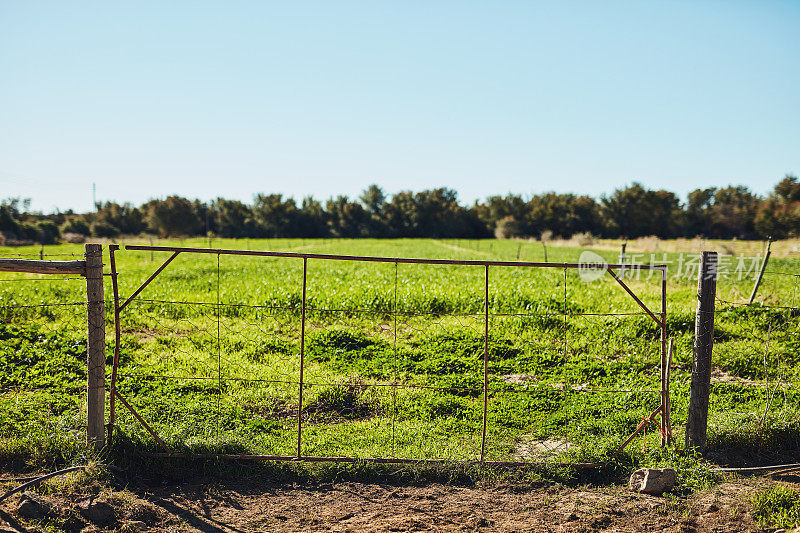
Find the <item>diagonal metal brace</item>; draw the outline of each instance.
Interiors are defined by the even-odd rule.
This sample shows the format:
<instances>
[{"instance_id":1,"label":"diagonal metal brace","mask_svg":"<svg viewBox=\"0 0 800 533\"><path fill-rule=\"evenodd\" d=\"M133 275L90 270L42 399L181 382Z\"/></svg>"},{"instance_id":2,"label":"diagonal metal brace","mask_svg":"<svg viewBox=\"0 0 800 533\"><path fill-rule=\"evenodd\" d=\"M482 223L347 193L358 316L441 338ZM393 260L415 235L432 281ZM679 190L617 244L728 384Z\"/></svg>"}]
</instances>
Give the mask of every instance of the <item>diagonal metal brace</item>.
<instances>
[{"instance_id":1,"label":"diagonal metal brace","mask_svg":"<svg viewBox=\"0 0 800 533\"><path fill-rule=\"evenodd\" d=\"M171 453L172 451L168 446L156 433L145 421L138 413L121 395L118 390L115 389L113 392L121 402L133 415L145 428L151 435L166 451Z\"/></svg>"},{"instance_id":2,"label":"diagonal metal brace","mask_svg":"<svg viewBox=\"0 0 800 533\"><path fill-rule=\"evenodd\" d=\"M612 455L612 457L619 455L624 449L647 424L652 422L657 414L662 411L663 406L659 406L648 416L644 418L639 424L632 434L620 445Z\"/></svg>"},{"instance_id":3,"label":"diagonal metal brace","mask_svg":"<svg viewBox=\"0 0 800 533\"><path fill-rule=\"evenodd\" d=\"M120 312L145 288L179 255L180 251L175 251L163 264L123 303L119 306L118 311Z\"/></svg>"},{"instance_id":4,"label":"diagonal metal brace","mask_svg":"<svg viewBox=\"0 0 800 533\"><path fill-rule=\"evenodd\" d=\"M664 322L657 317L631 290L615 273L610 267L606 267L608 272L625 290L634 300L656 323L660 327L664 327Z\"/></svg>"}]
</instances>

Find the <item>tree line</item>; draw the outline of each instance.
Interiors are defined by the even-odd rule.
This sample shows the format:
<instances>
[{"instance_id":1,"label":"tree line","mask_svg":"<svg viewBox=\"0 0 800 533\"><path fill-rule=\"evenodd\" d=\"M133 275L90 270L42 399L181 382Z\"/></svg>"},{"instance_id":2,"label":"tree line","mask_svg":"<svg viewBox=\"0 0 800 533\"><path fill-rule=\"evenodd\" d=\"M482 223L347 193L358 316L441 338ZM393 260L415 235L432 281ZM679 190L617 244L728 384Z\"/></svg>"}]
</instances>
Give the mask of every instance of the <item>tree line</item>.
<instances>
[{"instance_id":1,"label":"tree line","mask_svg":"<svg viewBox=\"0 0 800 533\"><path fill-rule=\"evenodd\" d=\"M579 233L608 238L631 238L654 236L661 238L697 237L729 239L784 238L800 235L800 184L796 176L786 175L768 195L762 197L743 186L694 189L683 202L673 191L648 189L637 182L596 199L586 195L546 193L527 198L514 194L492 196L471 205L460 204L455 189L439 188L417 192L403 191L388 195L378 185L370 185L356 198L340 195L321 202L308 195L299 202L280 194L256 194L252 203L220 198L207 202L176 196L151 200L139 206L109 202L97 203L95 211L87 213L57 212L46 214L30 211L30 201L14 198L0 201L0 244L35 242L46 244L64 240L76 242L89 236L113 238L123 235L153 234L162 237L193 236L215 236L231 238L315 237L374 238L420 237L435 238L569 238Z\"/></svg>"}]
</instances>

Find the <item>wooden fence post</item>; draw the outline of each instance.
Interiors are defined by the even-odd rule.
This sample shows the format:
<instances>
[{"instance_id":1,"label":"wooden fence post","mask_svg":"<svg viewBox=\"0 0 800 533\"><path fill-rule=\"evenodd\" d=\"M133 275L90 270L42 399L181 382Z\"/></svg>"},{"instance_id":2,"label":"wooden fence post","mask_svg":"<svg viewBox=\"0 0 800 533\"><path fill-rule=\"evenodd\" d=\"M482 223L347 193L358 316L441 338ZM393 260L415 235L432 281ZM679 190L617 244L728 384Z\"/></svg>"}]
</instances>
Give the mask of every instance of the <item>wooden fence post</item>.
<instances>
[{"instance_id":1,"label":"wooden fence post","mask_svg":"<svg viewBox=\"0 0 800 533\"><path fill-rule=\"evenodd\" d=\"M87 309L87 443L97 451L101 450L105 444L105 427L104 422L105 410L105 317L102 254L102 244L85 244L85 251L86 271L85 269Z\"/></svg>"},{"instance_id":2,"label":"wooden fence post","mask_svg":"<svg viewBox=\"0 0 800 533\"><path fill-rule=\"evenodd\" d=\"M711 369L713 345L716 286L718 257L716 252L702 252L701 262L698 281L698 301L696 313L695 334L693 350L693 361L690 397L685 436L685 447L689 449L693 448L701 453L705 451L707 438L707 422L709 403Z\"/></svg>"}]
</instances>

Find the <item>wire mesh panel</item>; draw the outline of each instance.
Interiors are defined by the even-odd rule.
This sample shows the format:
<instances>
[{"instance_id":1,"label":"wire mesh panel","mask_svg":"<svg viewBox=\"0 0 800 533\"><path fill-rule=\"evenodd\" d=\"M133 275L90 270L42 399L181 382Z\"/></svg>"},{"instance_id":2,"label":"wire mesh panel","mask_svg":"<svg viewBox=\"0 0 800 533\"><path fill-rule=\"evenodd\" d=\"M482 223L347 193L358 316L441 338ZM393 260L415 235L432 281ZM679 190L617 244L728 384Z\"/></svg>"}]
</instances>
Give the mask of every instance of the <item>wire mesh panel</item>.
<instances>
[{"instance_id":1,"label":"wire mesh panel","mask_svg":"<svg viewBox=\"0 0 800 533\"><path fill-rule=\"evenodd\" d=\"M435 458L450 460L479 460L481 451L484 389L485 318L485 274L483 266L439 265L400 265L397 286L397 404L395 451L397 457L411 459Z\"/></svg>"},{"instance_id":2,"label":"wire mesh panel","mask_svg":"<svg viewBox=\"0 0 800 533\"><path fill-rule=\"evenodd\" d=\"M168 448L302 458L378 458L397 461L530 461L555 456L584 445L588 427L599 427L593 421L617 415L619 403L614 395L625 394L630 401L624 429L660 402L659 370L663 331L651 308L660 314L664 295L659 282L645 291L648 280L627 280L646 295L639 301L621 280L608 276L588 289L575 265L511 264L489 261L398 259L301 254L153 248L173 252L163 277L148 287L150 281L119 279L123 289L118 390L152 427L138 424L133 411L119 421L125 432L163 438ZM620 361L612 376L604 370Z\"/></svg>"},{"instance_id":3,"label":"wire mesh panel","mask_svg":"<svg viewBox=\"0 0 800 533\"><path fill-rule=\"evenodd\" d=\"M154 284L147 296L136 296L123 311L120 361L116 388L166 442L199 450L235 452L257 447L265 453L283 455L296 449L296 426L299 384L301 311L296 293L302 277L298 262L282 262L242 257L195 255L177 259L169 276ZM123 412L119 423L125 430L144 437L147 432L130 413ZM247 286L240 284L243 278L257 281ZM136 285L120 284L130 292Z\"/></svg>"},{"instance_id":4,"label":"wire mesh panel","mask_svg":"<svg viewBox=\"0 0 800 533\"><path fill-rule=\"evenodd\" d=\"M633 299L619 299L622 288L610 275L587 279L574 269L493 269L499 281L491 289L489 368L489 433L487 457L492 460L537 462L577 456L578 450L593 445L596 438L631 434L641 419L659 406L661 386L659 372L661 349L661 327ZM650 305L658 309L659 290L645 291L647 280L640 280L637 290L649 295ZM504 276L513 279L515 288L509 293L504 285Z\"/></svg>"}]
</instances>

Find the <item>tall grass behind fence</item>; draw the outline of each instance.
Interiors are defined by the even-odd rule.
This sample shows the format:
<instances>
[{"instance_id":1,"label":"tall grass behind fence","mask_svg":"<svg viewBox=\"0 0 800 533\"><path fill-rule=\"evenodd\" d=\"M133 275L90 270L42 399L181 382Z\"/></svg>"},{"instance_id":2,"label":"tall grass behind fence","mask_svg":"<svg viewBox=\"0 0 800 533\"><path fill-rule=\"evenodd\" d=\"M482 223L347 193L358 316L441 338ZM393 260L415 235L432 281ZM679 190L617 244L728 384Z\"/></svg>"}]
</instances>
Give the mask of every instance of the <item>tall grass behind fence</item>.
<instances>
[{"instance_id":1,"label":"tall grass behind fence","mask_svg":"<svg viewBox=\"0 0 800 533\"><path fill-rule=\"evenodd\" d=\"M16 449L46 453L48 448L70 449L84 446L86 439L85 431L87 325L85 279L78 275L46 275L0 272L0 443L5 457L13 456ZM3 254L7 257L24 259L69 260L83 259L83 254Z\"/></svg>"}]
</instances>

